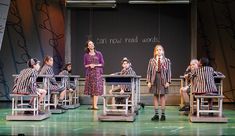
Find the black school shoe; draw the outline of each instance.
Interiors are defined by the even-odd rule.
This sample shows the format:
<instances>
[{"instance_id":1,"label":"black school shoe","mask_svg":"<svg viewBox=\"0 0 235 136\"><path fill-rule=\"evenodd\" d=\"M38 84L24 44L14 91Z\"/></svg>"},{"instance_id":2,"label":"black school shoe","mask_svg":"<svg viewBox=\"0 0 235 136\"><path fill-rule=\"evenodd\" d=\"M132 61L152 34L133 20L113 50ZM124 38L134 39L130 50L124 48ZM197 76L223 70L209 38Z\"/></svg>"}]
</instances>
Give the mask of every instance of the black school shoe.
<instances>
[{"instance_id":1,"label":"black school shoe","mask_svg":"<svg viewBox=\"0 0 235 136\"><path fill-rule=\"evenodd\" d=\"M165 121L166 120L166 116L165 115L161 115L160 121Z\"/></svg>"},{"instance_id":2,"label":"black school shoe","mask_svg":"<svg viewBox=\"0 0 235 136\"><path fill-rule=\"evenodd\" d=\"M190 110L190 106L186 105L187 106L183 106L180 110L179 108L179 111L189 111Z\"/></svg>"},{"instance_id":3,"label":"black school shoe","mask_svg":"<svg viewBox=\"0 0 235 136\"><path fill-rule=\"evenodd\" d=\"M151 119L153 121L159 121L159 115L155 114Z\"/></svg>"},{"instance_id":4,"label":"black school shoe","mask_svg":"<svg viewBox=\"0 0 235 136\"><path fill-rule=\"evenodd\" d=\"M145 104L143 103L138 103L142 108L143 110L145 106Z\"/></svg>"},{"instance_id":5,"label":"black school shoe","mask_svg":"<svg viewBox=\"0 0 235 136\"><path fill-rule=\"evenodd\" d=\"M214 116L214 113L210 113L212 112L208 113L208 114L210 117Z\"/></svg>"},{"instance_id":6,"label":"black school shoe","mask_svg":"<svg viewBox=\"0 0 235 136\"><path fill-rule=\"evenodd\" d=\"M24 111L24 114L29 115L33 114L33 111Z\"/></svg>"},{"instance_id":7,"label":"black school shoe","mask_svg":"<svg viewBox=\"0 0 235 136\"><path fill-rule=\"evenodd\" d=\"M66 110L68 110L68 108L63 106L64 105L57 105L57 109Z\"/></svg>"}]
</instances>

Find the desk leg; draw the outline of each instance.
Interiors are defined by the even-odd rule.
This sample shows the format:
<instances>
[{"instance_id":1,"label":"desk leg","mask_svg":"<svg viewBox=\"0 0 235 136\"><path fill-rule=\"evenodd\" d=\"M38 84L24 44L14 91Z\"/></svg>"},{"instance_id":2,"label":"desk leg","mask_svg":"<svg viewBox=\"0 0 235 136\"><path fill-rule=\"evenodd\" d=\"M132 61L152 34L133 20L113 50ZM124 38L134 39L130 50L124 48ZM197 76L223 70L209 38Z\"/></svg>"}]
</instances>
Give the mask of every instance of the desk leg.
<instances>
[{"instance_id":1,"label":"desk leg","mask_svg":"<svg viewBox=\"0 0 235 136\"><path fill-rule=\"evenodd\" d=\"M223 98L219 98L218 102L219 100L219 117L222 117L222 111L223 107L222 109L223 102Z\"/></svg>"},{"instance_id":2,"label":"desk leg","mask_svg":"<svg viewBox=\"0 0 235 136\"><path fill-rule=\"evenodd\" d=\"M184 104L183 101L181 89L180 92L180 107L183 107ZM181 79L180 89L183 87L183 83L184 79Z\"/></svg>"},{"instance_id":3,"label":"desk leg","mask_svg":"<svg viewBox=\"0 0 235 136\"><path fill-rule=\"evenodd\" d=\"M125 113L126 116L128 112L128 98L127 96L126 100Z\"/></svg>"},{"instance_id":4,"label":"desk leg","mask_svg":"<svg viewBox=\"0 0 235 136\"><path fill-rule=\"evenodd\" d=\"M15 100L15 99L16 98L12 97L12 115L14 115L15 107L15 103L16 105Z\"/></svg>"},{"instance_id":5,"label":"desk leg","mask_svg":"<svg viewBox=\"0 0 235 136\"><path fill-rule=\"evenodd\" d=\"M197 117L199 117L200 104L199 102L200 102L199 98L198 97L196 101L197 101L196 107L197 105Z\"/></svg>"},{"instance_id":6,"label":"desk leg","mask_svg":"<svg viewBox=\"0 0 235 136\"><path fill-rule=\"evenodd\" d=\"M135 93L134 95L134 81L132 77L131 82L131 91L132 89L131 93L132 91L131 102L131 107L132 113L136 112L133 110L135 110L134 99L135 95L134 97Z\"/></svg>"},{"instance_id":7,"label":"desk leg","mask_svg":"<svg viewBox=\"0 0 235 136\"><path fill-rule=\"evenodd\" d=\"M106 115L106 97L103 97L103 114Z\"/></svg>"}]
</instances>

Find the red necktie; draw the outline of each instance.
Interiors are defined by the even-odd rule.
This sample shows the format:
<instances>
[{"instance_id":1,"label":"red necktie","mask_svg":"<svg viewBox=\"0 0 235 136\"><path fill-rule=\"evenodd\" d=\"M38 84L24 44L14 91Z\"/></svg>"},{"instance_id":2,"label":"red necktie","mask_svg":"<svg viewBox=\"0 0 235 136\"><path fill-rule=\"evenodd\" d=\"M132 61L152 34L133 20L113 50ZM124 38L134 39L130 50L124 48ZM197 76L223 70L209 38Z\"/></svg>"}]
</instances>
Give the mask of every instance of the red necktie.
<instances>
[{"instance_id":1,"label":"red necktie","mask_svg":"<svg viewBox=\"0 0 235 136\"><path fill-rule=\"evenodd\" d=\"M161 66L160 57L158 57L158 72L162 71L161 70Z\"/></svg>"}]
</instances>

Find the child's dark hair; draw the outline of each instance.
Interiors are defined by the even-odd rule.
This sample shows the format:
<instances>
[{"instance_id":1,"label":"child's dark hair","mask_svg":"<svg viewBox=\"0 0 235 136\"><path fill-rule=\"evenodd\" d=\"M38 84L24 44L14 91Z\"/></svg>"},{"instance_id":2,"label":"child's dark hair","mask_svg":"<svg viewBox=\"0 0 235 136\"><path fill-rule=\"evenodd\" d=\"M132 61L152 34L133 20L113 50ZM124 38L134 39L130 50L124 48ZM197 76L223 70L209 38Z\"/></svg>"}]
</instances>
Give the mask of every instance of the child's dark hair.
<instances>
[{"instance_id":1,"label":"child's dark hair","mask_svg":"<svg viewBox=\"0 0 235 136\"><path fill-rule=\"evenodd\" d=\"M202 57L200 60L200 64L203 66L209 66L209 59L205 57Z\"/></svg>"},{"instance_id":2,"label":"child's dark hair","mask_svg":"<svg viewBox=\"0 0 235 136\"><path fill-rule=\"evenodd\" d=\"M70 73L72 72L72 70L68 71L68 68L66 68L70 65L73 65L71 64L73 63L69 62L65 64L62 70L65 70L69 72Z\"/></svg>"},{"instance_id":3,"label":"child's dark hair","mask_svg":"<svg viewBox=\"0 0 235 136\"><path fill-rule=\"evenodd\" d=\"M121 62L122 65L124 62L130 63L130 60L125 57L124 57Z\"/></svg>"},{"instance_id":4,"label":"child's dark hair","mask_svg":"<svg viewBox=\"0 0 235 136\"><path fill-rule=\"evenodd\" d=\"M35 58L32 58L28 60L27 63L28 67L33 68L33 65L37 65L36 64L41 62L39 60Z\"/></svg>"},{"instance_id":5,"label":"child's dark hair","mask_svg":"<svg viewBox=\"0 0 235 136\"><path fill-rule=\"evenodd\" d=\"M43 63L42 68L46 63L47 62L51 59L54 59L51 57L52 56L46 55L43 61Z\"/></svg>"}]
</instances>

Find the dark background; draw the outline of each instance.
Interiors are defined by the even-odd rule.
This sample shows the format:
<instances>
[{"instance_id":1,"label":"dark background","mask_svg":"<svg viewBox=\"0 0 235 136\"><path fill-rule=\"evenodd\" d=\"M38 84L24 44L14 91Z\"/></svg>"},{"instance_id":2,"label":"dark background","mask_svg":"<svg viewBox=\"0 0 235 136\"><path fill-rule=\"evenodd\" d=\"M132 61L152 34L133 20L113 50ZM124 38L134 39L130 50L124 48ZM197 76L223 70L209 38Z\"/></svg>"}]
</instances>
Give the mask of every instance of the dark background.
<instances>
[{"instance_id":1,"label":"dark background","mask_svg":"<svg viewBox=\"0 0 235 136\"><path fill-rule=\"evenodd\" d=\"M83 64L84 46L87 39L92 39L97 50L102 52L105 61L104 74L108 74L122 70L121 69L120 62L123 57L127 57L131 60L133 67L137 74L146 77L147 66L150 58L153 57L153 48L159 40L165 49L165 56L171 60L172 64L172 77L177 78L184 72L190 60L190 30L189 5L140 5L120 4L114 9L73 9L71 18L72 26L72 56L73 70L74 74L78 74L84 77L84 68Z\"/></svg>"}]
</instances>

